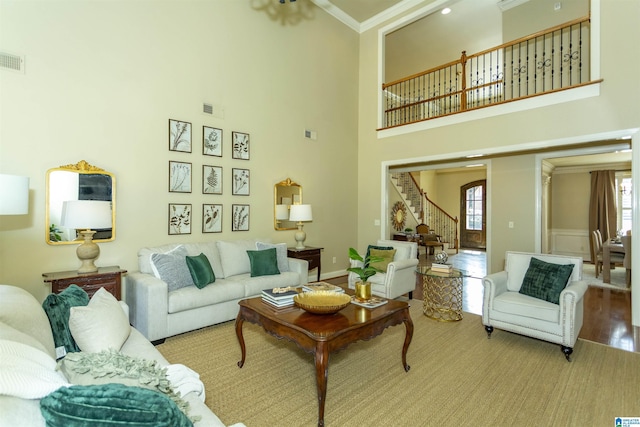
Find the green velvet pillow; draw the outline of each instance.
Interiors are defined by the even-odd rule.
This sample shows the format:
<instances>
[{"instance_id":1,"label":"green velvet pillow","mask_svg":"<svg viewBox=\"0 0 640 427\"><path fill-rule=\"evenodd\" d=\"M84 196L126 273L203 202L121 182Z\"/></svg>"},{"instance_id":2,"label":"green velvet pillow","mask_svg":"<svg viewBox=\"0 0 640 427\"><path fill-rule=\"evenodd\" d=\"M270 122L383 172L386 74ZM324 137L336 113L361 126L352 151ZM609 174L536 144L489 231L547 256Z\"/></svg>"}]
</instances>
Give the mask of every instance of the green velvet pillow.
<instances>
[{"instance_id":1,"label":"green velvet pillow","mask_svg":"<svg viewBox=\"0 0 640 427\"><path fill-rule=\"evenodd\" d=\"M186 263L194 283L200 289L211 283L215 282L215 275L208 259L202 252L199 256L186 256Z\"/></svg>"},{"instance_id":2,"label":"green velvet pillow","mask_svg":"<svg viewBox=\"0 0 640 427\"><path fill-rule=\"evenodd\" d=\"M548 263L533 257L532 257L519 292L522 294L537 298L542 299L555 304L559 304L559 298L562 291L566 286L574 268L574 264L560 264Z\"/></svg>"},{"instance_id":3,"label":"green velvet pillow","mask_svg":"<svg viewBox=\"0 0 640 427\"><path fill-rule=\"evenodd\" d=\"M87 293L83 289L73 284L66 288L59 294L49 294L43 302L42 306L48 317L53 335L55 347L64 347L67 353L81 351L72 336L69 327L70 308L76 306L84 306L88 305L90 299Z\"/></svg>"},{"instance_id":4,"label":"green velvet pillow","mask_svg":"<svg viewBox=\"0 0 640 427\"><path fill-rule=\"evenodd\" d=\"M252 251L254 250L246 250L250 260L251 270L251 277L271 275L275 275L280 274L277 263L277 255L276 248L269 249Z\"/></svg>"},{"instance_id":5,"label":"green velvet pillow","mask_svg":"<svg viewBox=\"0 0 640 427\"><path fill-rule=\"evenodd\" d=\"M118 426L153 427L192 427L193 423L188 418L169 397L161 393L147 389L112 383L100 385L63 387L40 400L40 409L48 427L83 427L87 426L114 427Z\"/></svg>"},{"instance_id":6,"label":"green velvet pillow","mask_svg":"<svg viewBox=\"0 0 640 427\"><path fill-rule=\"evenodd\" d=\"M370 245L367 247L367 251L365 256L365 260L367 260L371 255L371 251L372 249L381 250L393 250L394 248L390 246L384 246ZM367 261L364 266L364 268L369 267L369 263Z\"/></svg>"},{"instance_id":7,"label":"green velvet pillow","mask_svg":"<svg viewBox=\"0 0 640 427\"><path fill-rule=\"evenodd\" d=\"M385 272L386 272L389 263L393 261L396 251L395 249L387 250L376 249L372 248L370 251L370 257L378 257L382 258L382 261L376 262L372 262L368 265L371 267L377 268Z\"/></svg>"}]
</instances>

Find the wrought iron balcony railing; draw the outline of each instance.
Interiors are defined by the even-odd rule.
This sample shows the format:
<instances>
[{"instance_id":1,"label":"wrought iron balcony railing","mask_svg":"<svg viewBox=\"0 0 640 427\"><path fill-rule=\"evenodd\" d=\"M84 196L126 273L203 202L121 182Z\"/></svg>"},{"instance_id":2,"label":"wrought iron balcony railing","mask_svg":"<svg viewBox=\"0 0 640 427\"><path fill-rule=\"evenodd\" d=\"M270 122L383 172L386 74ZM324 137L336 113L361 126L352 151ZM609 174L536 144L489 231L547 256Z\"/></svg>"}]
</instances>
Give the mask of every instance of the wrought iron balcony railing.
<instances>
[{"instance_id":1,"label":"wrought iron balcony railing","mask_svg":"<svg viewBox=\"0 0 640 427\"><path fill-rule=\"evenodd\" d=\"M600 81L590 81L590 20L587 16L469 56L463 51L460 59L408 77L382 85L385 102L383 128L390 128L508 102L596 83Z\"/></svg>"}]
</instances>

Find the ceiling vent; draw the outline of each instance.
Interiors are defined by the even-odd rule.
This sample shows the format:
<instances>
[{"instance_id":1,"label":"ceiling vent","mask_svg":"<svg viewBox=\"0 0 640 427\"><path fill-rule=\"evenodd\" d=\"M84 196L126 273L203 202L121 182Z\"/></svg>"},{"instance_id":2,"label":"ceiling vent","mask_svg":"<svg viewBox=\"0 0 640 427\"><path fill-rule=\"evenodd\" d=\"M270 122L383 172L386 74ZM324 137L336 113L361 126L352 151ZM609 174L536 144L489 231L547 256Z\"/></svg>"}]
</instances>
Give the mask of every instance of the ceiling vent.
<instances>
[{"instance_id":1,"label":"ceiling vent","mask_svg":"<svg viewBox=\"0 0 640 427\"><path fill-rule=\"evenodd\" d=\"M0 69L12 71L24 74L24 68L25 64L24 60L24 56L20 56L4 52L0 52Z\"/></svg>"}]
</instances>

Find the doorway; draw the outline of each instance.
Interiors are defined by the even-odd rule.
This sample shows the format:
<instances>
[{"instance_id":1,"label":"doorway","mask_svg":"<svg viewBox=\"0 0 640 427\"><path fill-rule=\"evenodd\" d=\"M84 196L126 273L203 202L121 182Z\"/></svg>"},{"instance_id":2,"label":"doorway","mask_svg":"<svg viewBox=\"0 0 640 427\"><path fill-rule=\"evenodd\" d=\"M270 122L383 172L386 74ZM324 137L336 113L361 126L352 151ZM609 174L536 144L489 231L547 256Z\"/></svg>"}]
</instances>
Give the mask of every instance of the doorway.
<instances>
[{"instance_id":1,"label":"doorway","mask_svg":"<svg viewBox=\"0 0 640 427\"><path fill-rule=\"evenodd\" d=\"M486 180L479 180L465 184L460 187L460 243L462 248L486 249Z\"/></svg>"}]
</instances>

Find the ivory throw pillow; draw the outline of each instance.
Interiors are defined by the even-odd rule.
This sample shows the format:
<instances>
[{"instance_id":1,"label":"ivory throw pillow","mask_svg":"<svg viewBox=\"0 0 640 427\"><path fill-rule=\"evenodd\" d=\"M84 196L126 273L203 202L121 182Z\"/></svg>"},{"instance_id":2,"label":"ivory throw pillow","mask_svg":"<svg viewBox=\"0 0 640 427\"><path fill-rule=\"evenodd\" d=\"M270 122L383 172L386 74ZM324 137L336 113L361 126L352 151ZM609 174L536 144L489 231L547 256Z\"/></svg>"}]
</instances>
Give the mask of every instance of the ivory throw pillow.
<instances>
[{"instance_id":1,"label":"ivory throw pillow","mask_svg":"<svg viewBox=\"0 0 640 427\"><path fill-rule=\"evenodd\" d=\"M102 287L93 296L87 306L81 307L72 307L69 320L69 327L72 335L81 351L94 353L111 348L119 350L130 335L131 329L128 319L116 298Z\"/></svg>"}]
</instances>

